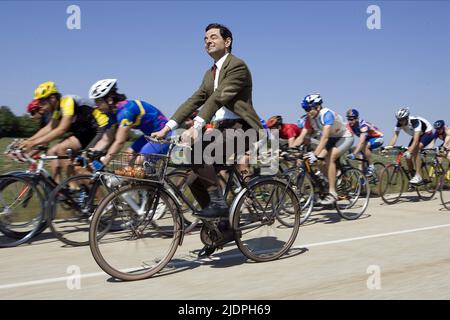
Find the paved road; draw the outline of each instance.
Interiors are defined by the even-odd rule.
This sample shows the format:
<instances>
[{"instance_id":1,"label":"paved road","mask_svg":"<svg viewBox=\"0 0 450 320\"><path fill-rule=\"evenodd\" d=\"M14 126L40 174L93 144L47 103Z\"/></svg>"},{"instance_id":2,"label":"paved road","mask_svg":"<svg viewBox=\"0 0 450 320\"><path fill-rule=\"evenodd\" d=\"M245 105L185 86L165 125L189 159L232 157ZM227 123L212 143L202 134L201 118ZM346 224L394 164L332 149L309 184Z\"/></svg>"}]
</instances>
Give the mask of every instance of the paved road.
<instances>
[{"instance_id":1,"label":"paved road","mask_svg":"<svg viewBox=\"0 0 450 320\"><path fill-rule=\"evenodd\" d=\"M212 259L199 260L190 252L201 247L198 233L187 236L175 256L175 268L170 269L160 276L137 282L118 282L113 280L98 267L92 257L88 247L66 247L47 233L31 244L0 250L0 299L7 299L330 299L450 299L450 212L442 210L438 198L428 202L417 202L412 198L393 206L383 205L378 199L373 199L365 215L356 221L343 221L333 212L314 212L310 222L300 228L299 236L289 257L271 263L254 263L246 261L235 246L230 246L215 254ZM71 275L78 267L81 273L79 284Z\"/></svg>"}]
</instances>

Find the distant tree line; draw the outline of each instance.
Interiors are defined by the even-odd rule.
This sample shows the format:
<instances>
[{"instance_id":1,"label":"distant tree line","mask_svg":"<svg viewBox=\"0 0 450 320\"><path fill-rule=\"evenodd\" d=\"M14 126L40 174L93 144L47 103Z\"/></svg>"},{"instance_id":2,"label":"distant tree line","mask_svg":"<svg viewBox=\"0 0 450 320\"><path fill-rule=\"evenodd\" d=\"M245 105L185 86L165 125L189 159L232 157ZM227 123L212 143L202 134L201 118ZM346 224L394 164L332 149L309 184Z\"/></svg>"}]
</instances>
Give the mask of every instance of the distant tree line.
<instances>
[{"instance_id":1,"label":"distant tree line","mask_svg":"<svg viewBox=\"0 0 450 320\"><path fill-rule=\"evenodd\" d=\"M24 138L32 136L39 128L39 124L30 117L29 115L17 116L13 113L9 107L5 106L0 106L0 138L5 137L11 137Z\"/></svg>"},{"instance_id":2,"label":"distant tree line","mask_svg":"<svg viewBox=\"0 0 450 320\"><path fill-rule=\"evenodd\" d=\"M0 138L6 137L23 138L31 137L35 133L39 130L39 123L35 121L27 114L20 116L16 116L11 110L8 106L0 106ZM128 141L134 141L142 135L138 130L132 130L129 132ZM69 136L70 132L66 135Z\"/></svg>"}]
</instances>

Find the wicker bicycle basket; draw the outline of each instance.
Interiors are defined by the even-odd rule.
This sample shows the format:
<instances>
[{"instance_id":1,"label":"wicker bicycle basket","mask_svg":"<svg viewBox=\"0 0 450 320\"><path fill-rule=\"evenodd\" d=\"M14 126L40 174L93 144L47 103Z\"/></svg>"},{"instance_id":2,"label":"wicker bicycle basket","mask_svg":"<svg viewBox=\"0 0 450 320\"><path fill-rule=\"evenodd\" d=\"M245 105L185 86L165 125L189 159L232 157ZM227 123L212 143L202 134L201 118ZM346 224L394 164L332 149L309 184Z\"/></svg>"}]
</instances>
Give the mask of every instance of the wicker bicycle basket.
<instances>
[{"instance_id":1,"label":"wicker bicycle basket","mask_svg":"<svg viewBox=\"0 0 450 320\"><path fill-rule=\"evenodd\" d=\"M168 155L158 154L141 154L119 153L114 155L109 165L108 170L119 176L135 179L156 181L158 182L162 182L164 178L164 173L166 169L169 158Z\"/></svg>"}]
</instances>

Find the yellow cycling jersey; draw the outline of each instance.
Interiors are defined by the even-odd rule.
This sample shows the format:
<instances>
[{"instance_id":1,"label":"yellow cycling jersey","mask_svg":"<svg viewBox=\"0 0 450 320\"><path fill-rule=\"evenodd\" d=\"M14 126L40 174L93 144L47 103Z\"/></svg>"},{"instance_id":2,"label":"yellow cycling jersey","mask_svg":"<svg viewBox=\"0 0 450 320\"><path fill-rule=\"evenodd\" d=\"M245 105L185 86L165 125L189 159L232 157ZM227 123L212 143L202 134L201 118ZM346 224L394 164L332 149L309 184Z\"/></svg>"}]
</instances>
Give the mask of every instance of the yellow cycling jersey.
<instances>
[{"instance_id":1,"label":"yellow cycling jersey","mask_svg":"<svg viewBox=\"0 0 450 320\"><path fill-rule=\"evenodd\" d=\"M80 97L72 95L62 96L60 103L60 107L53 112L52 119L59 120L63 117L71 116L75 118L72 121L72 128L78 129L76 128L82 129L82 127L87 125L91 127L93 126L101 128L107 126L109 121L109 117L98 109L94 108L95 104L92 100L84 99Z\"/></svg>"}]
</instances>

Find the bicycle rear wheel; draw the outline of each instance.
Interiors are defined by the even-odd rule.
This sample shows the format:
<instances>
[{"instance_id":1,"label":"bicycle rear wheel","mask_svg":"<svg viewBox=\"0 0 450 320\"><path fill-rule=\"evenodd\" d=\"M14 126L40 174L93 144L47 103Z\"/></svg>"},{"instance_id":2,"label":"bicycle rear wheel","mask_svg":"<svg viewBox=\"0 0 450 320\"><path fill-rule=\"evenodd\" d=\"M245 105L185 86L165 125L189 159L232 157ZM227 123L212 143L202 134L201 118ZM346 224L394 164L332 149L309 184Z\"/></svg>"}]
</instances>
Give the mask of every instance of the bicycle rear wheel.
<instances>
[{"instance_id":1,"label":"bicycle rear wheel","mask_svg":"<svg viewBox=\"0 0 450 320\"><path fill-rule=\"evenodd\" d=\"M429 163L424 163L421 169L421 172L423 181L420 185L416 187L417 194L419 195L420 199L427 201L433 199L439 186L439 173L443 170L438 167L436 167Z\"/></svg>"},{"instance_id":2,"label":"bicycle rear wheel","mask_svg":"<svg viewBox=\"0 0 450 320\"><path fill-rule=\"evenodd\" d=\"M439 186L440 190L440 196L441 202L444 207L446 210L450 210L450 169L448 163L447 164L442 166L443 167L448 169L444 169L440 178L440 182ZM446 158L444 162L447 162Z\"/></svg>"},{"instance_id":3,"label":"bicycle rear wheel","mask_svg":"<svg viewBox=\"0 0 450 320\"><path fill-rule=\"evenodd\" d=\"M171 181L190 203L193 206L198 210L202 210L191 191L187 183L190 173L183 171L175 170L167 175L166 178ZM188 226L198 219L193 216L193 212L187 204L183 201L181 201L181 212L183 216L185 224Z\"/></svg>"},{"instance_id":4,"label":"bicycle rear wheel","mask_svg":"<svg viewBox=\"0 0 450 320\"><path fill-rule=\"evenodd\" d=\"M269 179L265 179L254 183L234 201L232 208L232 224L235 235L235 242L243 254L248 258L257 262L264 262L278 259L290 249L297 236L300 224L300 206L296 195L292 188L284 182L277 180ZM282 214L284 220L290 220L293 227L286 227L277 217Z\"/></svg>"},{"instance_id":5,"label":"bicycle rear wheel","mask_svg":"<svg viewBox=\"0 0 450 320\"><path fill-rule=\"evenodd\" d=\"M348 220L354 220L360 217L368 207L370 195L370 186L367 178L360 169L350 168L345 170L337 179L336 188L338 195L336 206L339 215Z\"/></svg>"},{"instance_id":6,"label":"bicycle rear wheel","mask_svg":"<svg viewBox=\"0 0 450 320\"><path fill-rule=\"evenodd\" d=\"M392 164L388 164L382 171L380 176L379 189L379 194L384 202L387 204L393 204L398 202L403 192L404 192L407 181L407 178L405 174L399 166Z\"/></svg>"},{"instance_id":7,"label":"bicycle rear wheel","mask_svg":"<svg viewBox=\"0 0 450 320\"><path fill-rule=\"evenodd\" d=\"M379 162L375 162L374 164L375 170L372 176L368 178L370 186L371 192L371 196L374 197L380 196L379 191L379 185L381 178L381 174L385 167L384 163Z\"/></svg>"},{"instance_id":8,"label":"bicycle rear wheel","mask_svg":"<svg viewBox=\"0 0 450 320\"><path fill-rule=\"evenodd\" d=\"M39 231L45 228L44 211L44 199L33 181L25 177L17 176L0 176L0 247L12 247L17 246L30 240Z\"/></svg>"},{"instance_id":9,"label":"bicycle rear wheel","mask_svg":"<svg viewBox=\"0 0 450 320\"><path fill-rule=\"evenodd\" d=\"M90 218L101 200L109 193L106 187L102 185L101 180L93 178L93 175L79 175L68 178L56 187L50 195L47 207L50 227L55 236L62 242L72 246L79 246L89 244L89 230Z\"/></svg>"},{"instance_id":10,"label":"bicycle rear wheel","mask_svg":"<svg viewBox=\"0 0 450 320\"><path fill-rule=\"evenodd\" d=\"M143 279L148 278L160 271L169 263L182 239L182 219L174 202L162 187L149 184L139 184L137 185L128 185L120 188L106 197L96 210L93 216L89 232L90 249L97 264L107 273L113 277L126 281ZM105 230L104 226L107 221L121 221L122 228L116 231L109 229ZM159 215L156 228L153 219L155 215ZM163 215L159 212L161 208L164 210Z\"/></svg>"}]
</instances>

